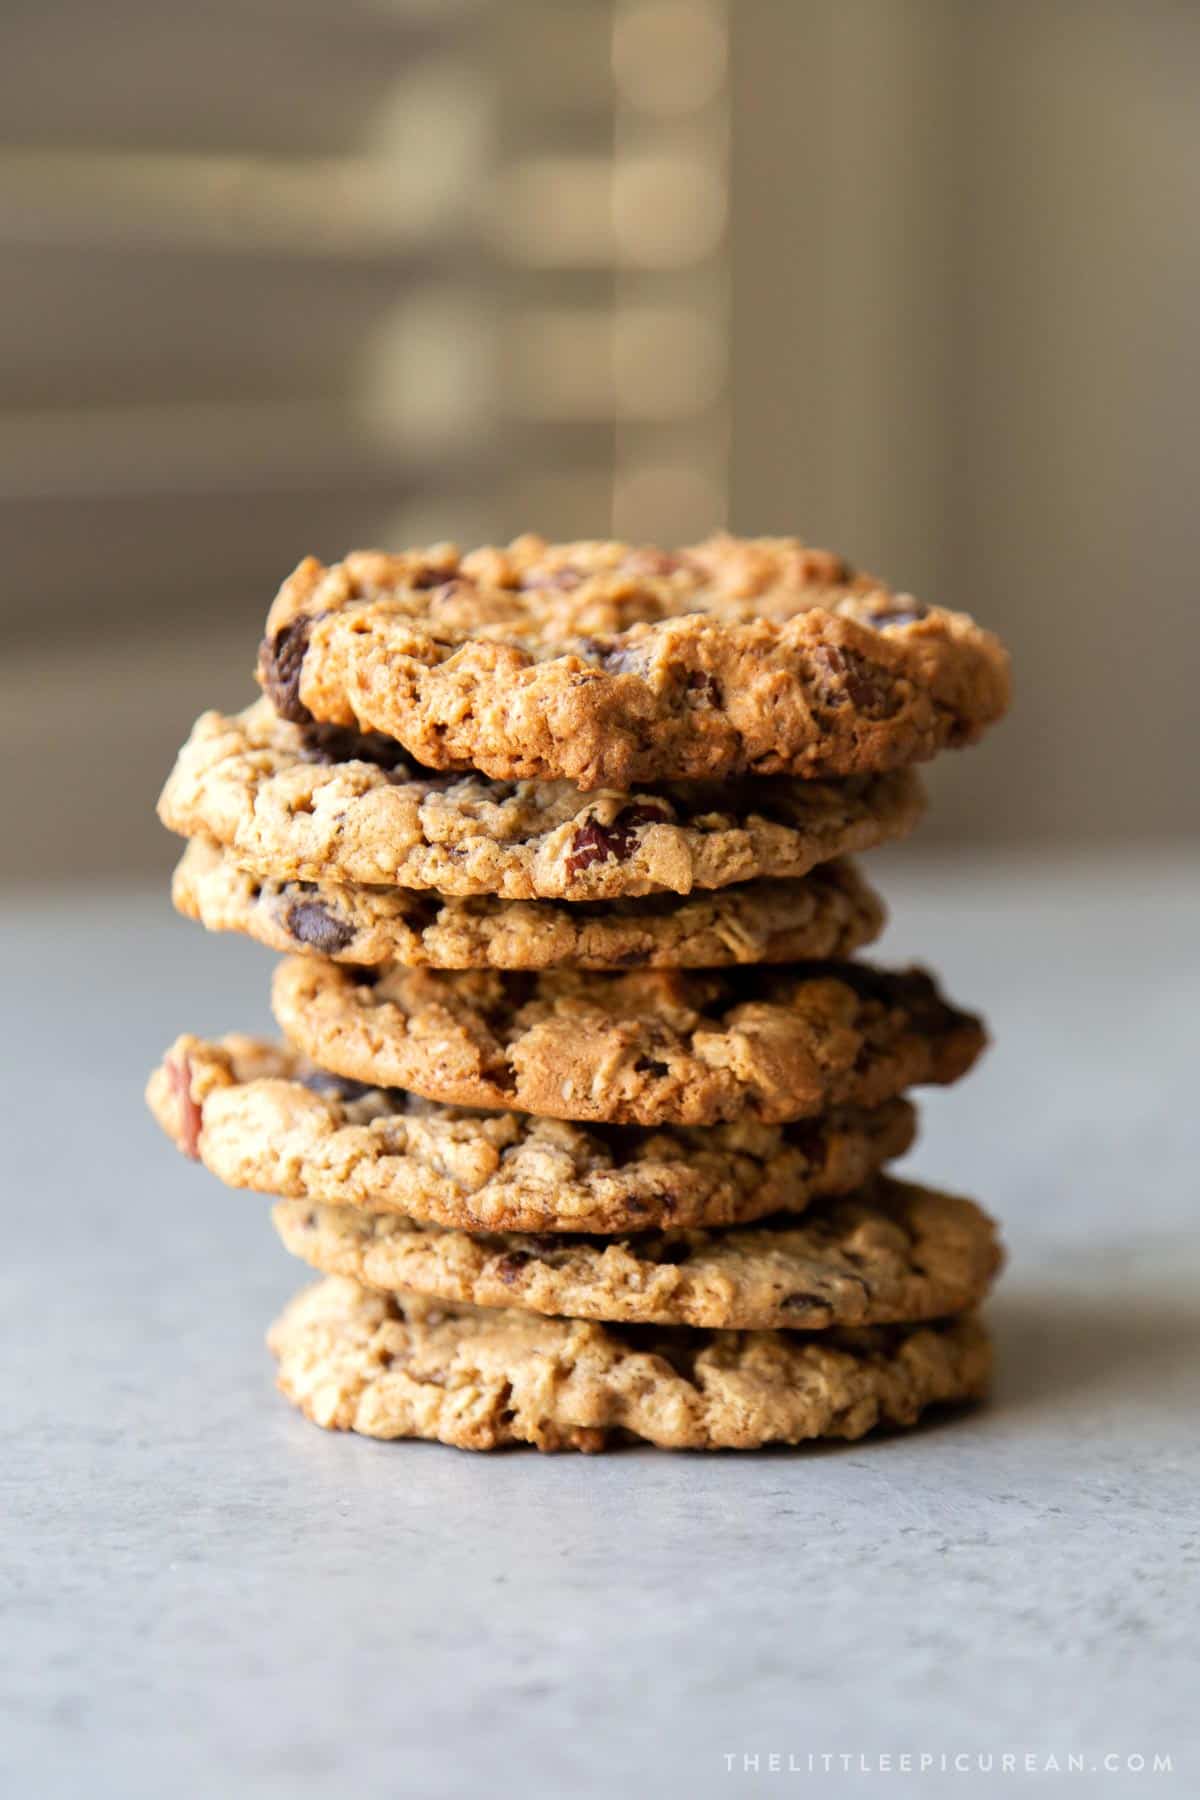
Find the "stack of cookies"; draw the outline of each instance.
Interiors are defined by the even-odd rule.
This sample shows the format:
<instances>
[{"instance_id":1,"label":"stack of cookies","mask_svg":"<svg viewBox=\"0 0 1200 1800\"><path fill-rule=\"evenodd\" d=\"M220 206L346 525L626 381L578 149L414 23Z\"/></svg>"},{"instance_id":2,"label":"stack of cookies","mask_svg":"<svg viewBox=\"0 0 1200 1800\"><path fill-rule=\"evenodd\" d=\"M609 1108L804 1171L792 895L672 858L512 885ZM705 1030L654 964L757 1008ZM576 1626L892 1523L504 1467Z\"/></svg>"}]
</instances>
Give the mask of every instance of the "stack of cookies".
<instances>
[{"instance_id":1,"label":"stack of cookies","mask_svg":"<svg viewBox=\"0 0 1200 1800\"><path fill-rule=\"evenodd\" d=\"M320 1272L269 1333L283 1391L320 1425L485 1449L516 1442L593 1451L631 1437L674 1448L747 1448L912 1424L926 1407L982 1394L990 1353L976 1310L1001 1262L992 1221L972 1203L883 1173L914 1141L913 1085L956 1082L984 1048L982 1022L944 998L931 976L859 959L884 923L882 902L847 856L908 833L923 808L915 763L977 738L1008 704L1007 656L968 617L919 604L798 541L718 538L676 553L598 542L552 545L536 537L462 556L452 547L300 565L271 607L258 670L264 697L239 716L203 715L169 776L159 812L189 842L173 881L175 905L210 929L241 931L282 952L272 998L283 1041L180 1036L150 1080L149 1105L178 1146L231 1186L279 1195L273 1218L286 1247Z\"/></svg>"}]
</instances>

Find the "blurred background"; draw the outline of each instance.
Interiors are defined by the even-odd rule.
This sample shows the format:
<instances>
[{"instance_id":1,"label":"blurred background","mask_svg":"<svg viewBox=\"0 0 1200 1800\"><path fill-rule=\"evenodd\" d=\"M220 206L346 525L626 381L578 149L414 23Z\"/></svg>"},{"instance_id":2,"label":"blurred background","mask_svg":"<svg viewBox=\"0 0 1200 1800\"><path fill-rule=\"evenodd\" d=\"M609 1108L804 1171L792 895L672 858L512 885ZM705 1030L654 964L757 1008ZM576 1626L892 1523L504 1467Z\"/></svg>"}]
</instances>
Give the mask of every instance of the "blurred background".
<instances>
[{"instance_id":1,"label":"blurred background","mask_svg":"<svg viewBox=\"0 0 1200 1800\"><path fill-rule=\"evenodd\" d=\"M266 0L6 0L0 26L0 536L4 577L0 731L5 772L0 877L6 883L165 874L176 849L152 818L157 789L196 712L245 702L260 625L276 585L300 556L453 537L464 545L521 531L683 541L724 523L741 532L798 532L929 598L973 611L1013 645L1020 695L1013 722L968 759L942 758L925 838L965 847L1137 845L1195 836L1200 508L1194 495L1200 259L1200 7L1171 0Z\"/></svg>"}]
</instances>

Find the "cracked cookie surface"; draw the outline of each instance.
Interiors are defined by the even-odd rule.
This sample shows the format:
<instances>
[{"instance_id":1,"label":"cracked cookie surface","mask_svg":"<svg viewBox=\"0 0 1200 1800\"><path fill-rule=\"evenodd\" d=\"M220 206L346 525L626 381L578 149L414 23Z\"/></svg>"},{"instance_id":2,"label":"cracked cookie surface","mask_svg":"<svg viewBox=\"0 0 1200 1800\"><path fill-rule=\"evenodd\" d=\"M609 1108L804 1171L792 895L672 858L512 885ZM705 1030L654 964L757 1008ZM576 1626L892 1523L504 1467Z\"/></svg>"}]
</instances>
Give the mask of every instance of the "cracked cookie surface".
<instances>
[{"instance_id":1,"label":"cracked cookie surface","mask_svg":"<svg viewBox=\"0 0 1200 1800\"><path fill-rule=\"evenodd\" d=\"M599 1451L632 1438L675 1449L747 1449L827 1437L855 1440L877 1426L910 1426L930 1406L980 1399L986 1391L992 1358L986 1333L974 1314L929 1325L833 1330L815 1338L792 1332L714 1332L551 1319L528 1313L449 1306L410 1295L383 1295L336 1276L304 1291L291 1302L267 1336L283 1393L316 1424L382 1438L422 1438L477 1451L524 1443L545 1450Z\"/></svg>"},{"instance_id":2,"label":"cracked cookie surface","mask_svg":"<svg viewBox=\"0 0 1200 1800\"><path fill-rule=\"evenodd\" d=\"M917 1083L951 1083L967 1072L986 1042L982 1022L950 1005L923 970L890 972L862 963L804 964L714 971L506 974L492 971L360 970L297 956L280 963L273 985L274 1013L288 1041L322 1068L375 1085L401 1087L450 1104L526 1111L541 1116L638 1124L709 1124L746 1118L772 1124L815 1115L836 1104L875 1106Z\"/></svg>"},{"instance_id":3,"label":"cracked cookie surface","mask_svg":"<svg viewBox=\"0 0 1200 1800\"><path fill-rule=\"evenodd\" d=\"M675 552L598 542L552 545L535 536L466 554L447 544L400 555L357 552L331 568L307 558L285 583L271 609L259 662L259 678L281 716L384 732L430 768L476 768L498 779L568 779L582 789L740 774L846 775L895 769L974 740L1007 709L1009 660L999 641L963 614L923 605L795 539L737 539L722 535Z\"/></svg>"},{"instance_id":4,"label":"cracked cookie surface","mask_svg":"<svg viewBox=\"0 0 1200 1800\"><path fill-rule=\"evenodd\" d=\"M240 866L266 877L438 889L444 895L587 901L723 887L764 877L796 879L827 860L903 837L913 829L925 805L922 784L913 770L830 782L789 778L674 784L644 790L583 793L567 781L498 783L478 774L442 776L408 763L394 743L329 728L300 728L281 719L262 701L233 717L210 711L197 721L162 791L158 813L169 830L220 843Z\"/></svg>"},{"instance_id":5,"label":"cracked cookie surface","mask_svg":"<svg viewBox=\"0 0 1200 1800\"><path fill-rule=\"evenodd\" d=\"M213 930L239 931L283 953L301 951L360 966L395 962L410 967L519 970L564 967L599 970L638 967L704 967L846 956L878 937L886 917L881 900L849 862L824 864L802 880L755 883L694 894L593 903L502 900L492 896L451 898L405 888L277 880L241 870L225 851L202 840L192 840L175 872L171 894L177 909Z\"/></svg>"},{"instance_id":6,"label":"cracked cookie surface","mask_svg":"<svg viewBox=\"0 0 1200 1800\"><path fill-rule=\"evenodd\" d=\"M514 1113L479 1112L441 1106L402 1092L373 1089L326 1074L285 1048L238 1034L213 1042L180 1036L151 1077L146 1095L156 1119L176 1144L232 1187L413 1218L472 1231L618 1233L661 1226L730 1224L803 1208L815 1197L851 1193L887 1162L905 1154L915 1135L915 1109L899 1098L870 1111L846 1106L797 1125L769 1126L748 1122L700 1129L586 1126Z\"/></svg>"},{"instance_id":7,"label":"cracked cookie surface","mask_svg":"<svg viewBox=\"0 0 1200 1800\"><path fill-rule=\"evenodd\" d=\"M806 1329L927 1321L963 1311L981 1301L1000 1266L1001 1252L993 1222L971 1201L883 1176L858 1194L816 1203L802 1216L778 1215L763 1223L717 1231L674 1229L607 1240L573 1235L472 1234L422 1226L407 1218L283 1199L274 1207L273 1220L286 1248L325 1274L347 1276L381 1291L407 1291L444 1301L614 1322L751 1330Z\"/></svg>"}]
</instances>

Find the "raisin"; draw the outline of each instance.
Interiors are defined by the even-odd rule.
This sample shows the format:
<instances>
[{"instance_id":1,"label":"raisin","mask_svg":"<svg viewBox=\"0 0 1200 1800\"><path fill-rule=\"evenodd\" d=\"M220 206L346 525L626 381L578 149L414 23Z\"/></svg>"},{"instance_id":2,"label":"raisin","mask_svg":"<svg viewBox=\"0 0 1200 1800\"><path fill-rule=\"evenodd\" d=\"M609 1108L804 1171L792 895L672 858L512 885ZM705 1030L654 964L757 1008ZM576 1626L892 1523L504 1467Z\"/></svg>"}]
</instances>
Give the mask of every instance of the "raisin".
<instances>
[{"instance_id":1,"label":"raisin","mask_svg":"<svg viewBox=\"0 0 1200 1800\"><path fill-rule=\"evenodd\" d=\"M567 874L572 877L598 863L612 858L619 862L627 861L634 847L638 829L642 826L664 821L666 815L654 807L644 804L634 804L621 810L607 827L597 820L588 820L576 831L566 861Z\"/></svg>"},{"instance_id":2,"label":"raisin","mask_svg":"<svg viewBox=\"0 0 1200 1800\"><path fill-rule=\"evenodd\" d=\"M661 1079L669 1073L669 1065L662 1061L647 1057L639 1056L634 1063L634 1072L649 1075L655 1079Z\"/></svg>"},{"instance_id":3,"label":"raisin","mask_svg":"<svg viewBox=\"0 0 1200 1800\"><path fill-rule=\"evenodd\" d=\"M313 900L296 900L287 907L284 921L287 930L296 941L309 946L327 955L334 955L348 946L355 936L355 929L330 913L320 902Z\"/></svg>"}]
</instances>

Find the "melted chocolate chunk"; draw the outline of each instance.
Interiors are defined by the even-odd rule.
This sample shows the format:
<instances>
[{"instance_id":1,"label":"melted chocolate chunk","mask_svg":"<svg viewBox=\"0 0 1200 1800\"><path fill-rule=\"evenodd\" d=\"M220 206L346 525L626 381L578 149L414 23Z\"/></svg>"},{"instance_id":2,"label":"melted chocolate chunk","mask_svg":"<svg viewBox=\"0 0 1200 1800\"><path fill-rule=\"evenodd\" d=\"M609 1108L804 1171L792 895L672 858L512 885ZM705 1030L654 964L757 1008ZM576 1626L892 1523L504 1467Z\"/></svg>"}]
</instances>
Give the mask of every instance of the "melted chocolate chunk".
<instances>
[{"instance_id":1,"label":"melted chocolate chunk","mask_svg":"<svg viewBox=\"0 0 1200 1800\"><path fill-rule=\"evenodd\" d=\"M285 927L294 939L327 955L333 955L345 949L355 937L355 928L338 919L316 900L303 899L294 901L287 907L284 918Z\"/></svg>"},{"instance_id":2,"label":"melted chocolate chunk","mask_svg":"<svg viewBox=\"0 0 1200 1800\"><path fill-rule=\"evenodd\" d=\"M812 654L816 670L814 685L819 701L827 707L838 708L850 702L869 718L884 718L895 712L899 703L892 692L885 672L852 649L834 645L819 645Z\"/></svg>"},{"instance_id":3,"label":"melted chocolate chunk","mask_svg":"<svg viewBox=\"0 0 1200 1800\"><path fill-rule=\"evenodd\" d=\"M282 718L296 724L309 723L312 717L299 695L303 664L315 617L301 616L282 628L273 638L264 640L260 649L259 667L262 684L277 714Z\"/></svg>"}]
</instances>

